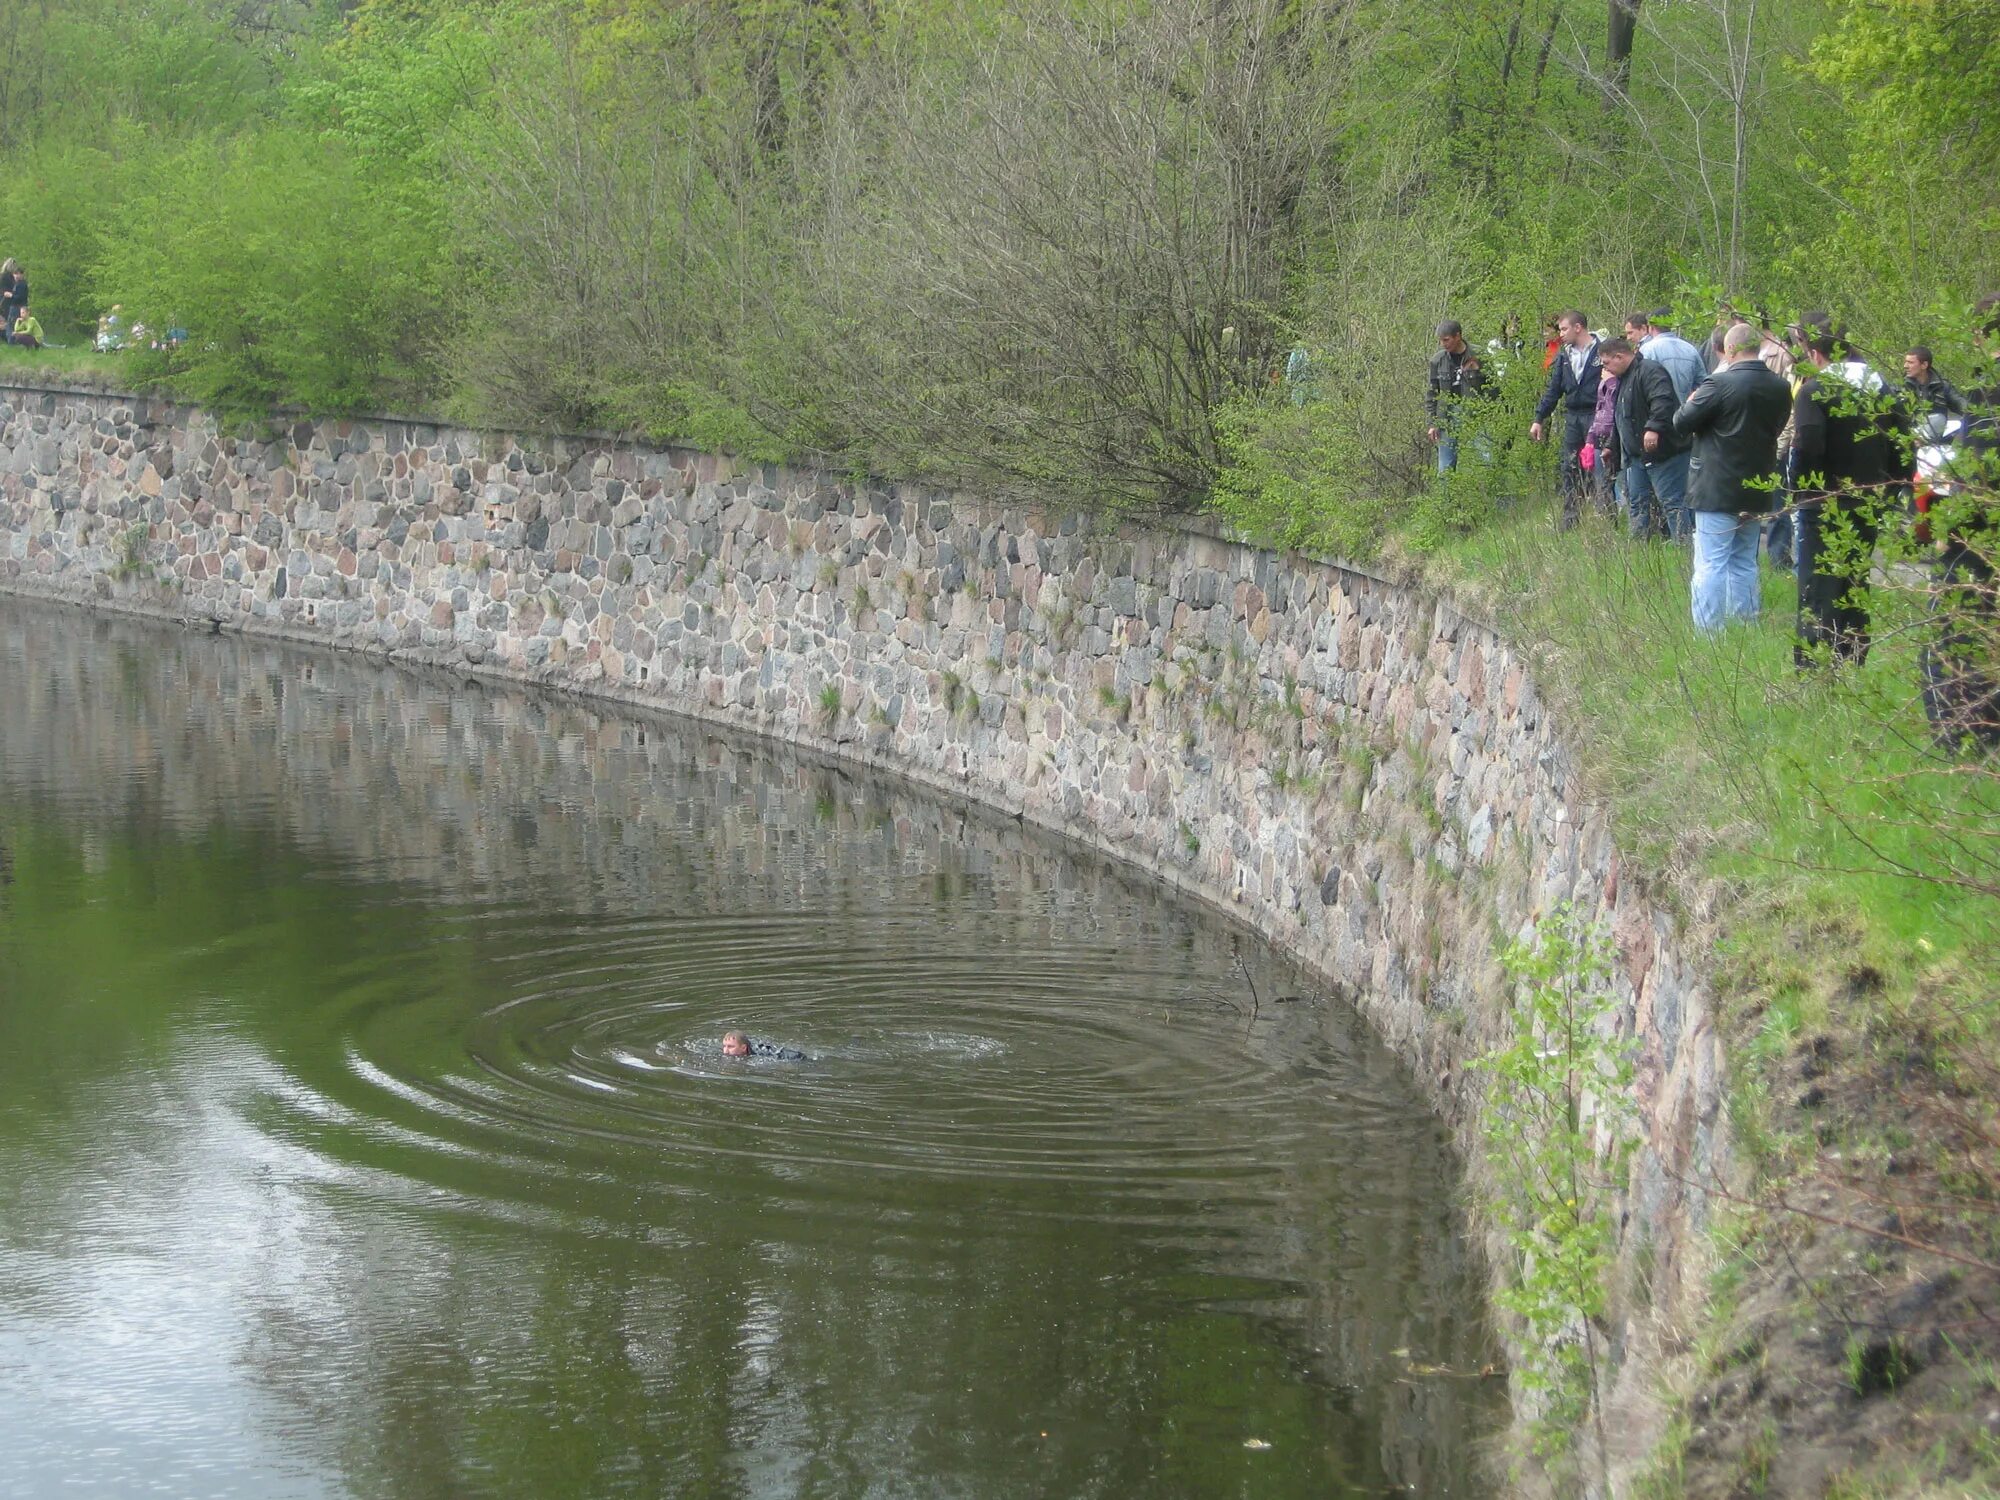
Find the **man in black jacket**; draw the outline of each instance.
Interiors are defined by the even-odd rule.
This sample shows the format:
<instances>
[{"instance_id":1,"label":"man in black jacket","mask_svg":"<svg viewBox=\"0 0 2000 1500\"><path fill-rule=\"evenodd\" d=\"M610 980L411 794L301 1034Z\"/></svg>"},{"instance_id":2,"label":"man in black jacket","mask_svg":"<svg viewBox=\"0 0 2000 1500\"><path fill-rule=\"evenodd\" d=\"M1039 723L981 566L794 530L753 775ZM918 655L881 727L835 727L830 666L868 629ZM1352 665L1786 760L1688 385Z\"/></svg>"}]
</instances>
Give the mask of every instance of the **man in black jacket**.
<instances>
[{"instance_id":1,"label":"man in black jacket","mask_svg":"<svg viewBox=\"0 0 2000 1500\"><path fill-rule=\"evenodd\" d=\"M1928 347L1916 346L1907 351L1903 358L1906 390L1919 418L1934 415L1963 417L1967 411L1966 398L1941 375L1935 371L1932 353Z\"/></svg>"},{"instance_id":2,"label":"man in black jacket","mask_svg":"<svg viewBox=\"0 0 2000 1500\"><path fill-rule=\"evenodd\" d=\"M1573 310L1562 314L1558 321L1558 345L1551 365L1547 386L1536 408L1529 435L1536 443L1545 440L1545 425L1560 404L1563 414L1562 442L1559 464L1559 487L1562 505L1561 529L1568 530L1576 524L1586 486L1579 456L1586 441L1594 410L1601 371L1597 346L1584 313Z\"/></svg>"},{"instance_id":3,"label":"man in black jacket","mask_svg":"<svg viewBox=\"0 0 2000 1500\"><path fill-rule=\"evenodd\" d=\"M1762 516L1772 509L1777 479L1777 441L1791 410L1790 386L1757 358L1762 335L1746 323L1728 329L1715 371L1673 415L1673 430L1694 440L1688 504L1694 518L1693 620L1698 629L1715 632L1730 618L1754 619L1760 610L1760 581L1756 563Z\"/></svg>"},{"instance_id":4,"label":"man in black jacket","mask_svg":"<svg viewBox=\"0 0 2000 1500\"><path fill-rule=\"evenodd\" d=\"M1610 338L1599 343L1599 356L1606 374L1619 380L1614 407L1619 452L1624 456L1623 472L1630 536L1639 540L1656 537L1680 540L1691 531L1685 506L1689 441L1673 430L1672 419L1678 403L1672 375L1662 363L1648 359L1626 338Z\"/></svg>"},{"instance_id":5,"label":"man in black jacket","mask_svg":"<svg viewBox=\"0 0 2000 1500\"><path fill-rule=\"evenodd\" d=\"M1792 461L1796 494L1794 548L1799 588L1797 662L1803 667L1830 655L1835 662L1864 663L1869 645L1866 591L1881 514L1892 502L1890 487L1907 468L1902 450L1906 435L1900 405L1881 375L1849 353L1842 331L1830 325L1812 330L1805 349L1813 371L1801 384L1794 399Z\"/></svg>"},{"instance_id":6,"label":"man in black jacket","mask_svg":"<svg viewBox=\"0 0 2000 1500\"><path fill-rule=\"evenodd\" d=\"M1428 438L1438 449L1437 469L1440 474L1454 470L1458 456L1457 426L1464 402L1487 392L1487 378L1479 362L1471 353L1459 321L1446 319L1437 326L1438 347L1429 360L1425 403L1429 419Z\"/></svg>"}]
</instances>

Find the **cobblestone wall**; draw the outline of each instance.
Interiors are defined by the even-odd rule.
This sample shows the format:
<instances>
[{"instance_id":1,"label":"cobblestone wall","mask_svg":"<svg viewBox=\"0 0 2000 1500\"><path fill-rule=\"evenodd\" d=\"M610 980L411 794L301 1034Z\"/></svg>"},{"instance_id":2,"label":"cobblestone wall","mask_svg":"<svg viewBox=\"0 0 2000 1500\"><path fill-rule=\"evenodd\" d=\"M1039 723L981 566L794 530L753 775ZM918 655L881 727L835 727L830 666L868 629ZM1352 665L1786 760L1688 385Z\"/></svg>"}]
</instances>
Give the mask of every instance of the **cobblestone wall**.
<instances>
[{"instance_id":1,"label":"cobblestone wall","mask_svg":"<svg viewBox=\"0 0 2000 1500\"><path fill-rule=\"evenodd\" d=\"M1099 847L1238 917L1347 988L1470 1145L1478 1093L1463 1064L1488 1045L1507 1001L1496 950L1559 900L1600 913L1616 939L1624 1025L1637 1044L1643 1140L1624 1209L1614 1349L1622 1459L1641 1451L1657 1426L1655 1384L1701 1304L1704 1196L1684 1188L1718 1168L1723 1078L1709 994L1669 920L1620 861L1601 810L1580 795L1568 753L1517 651L1450 605L1351 568L1191 533L1151 531L1039 509L599 439L521 437L407 422L295 422L234 436L201 412L106 392L0 389L0 589L274 632L624 699L720 720L945 787Z\"/></svg>"}]
</instances>

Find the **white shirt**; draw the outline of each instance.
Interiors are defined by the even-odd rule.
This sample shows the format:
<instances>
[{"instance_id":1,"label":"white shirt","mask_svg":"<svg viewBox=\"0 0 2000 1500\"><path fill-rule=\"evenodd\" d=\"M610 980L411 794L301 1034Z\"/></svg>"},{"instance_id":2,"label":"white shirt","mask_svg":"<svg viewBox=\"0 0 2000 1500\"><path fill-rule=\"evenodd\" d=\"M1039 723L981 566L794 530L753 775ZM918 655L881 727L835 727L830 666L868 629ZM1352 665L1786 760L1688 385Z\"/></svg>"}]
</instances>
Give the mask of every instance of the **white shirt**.
<instances>
[{"instance_id":1,"label":"white shirt","mask_svg":"<svg viewBox=\"0 0 2000 1500\"><path fill-rule=\"evenodd\" d=\"M1597 340L1593 339L1581 346L1571 345L1568 352L1573 377L1580 380L1586 364L1590 350L1595 347Z\"/></svg>"}]
</instances>

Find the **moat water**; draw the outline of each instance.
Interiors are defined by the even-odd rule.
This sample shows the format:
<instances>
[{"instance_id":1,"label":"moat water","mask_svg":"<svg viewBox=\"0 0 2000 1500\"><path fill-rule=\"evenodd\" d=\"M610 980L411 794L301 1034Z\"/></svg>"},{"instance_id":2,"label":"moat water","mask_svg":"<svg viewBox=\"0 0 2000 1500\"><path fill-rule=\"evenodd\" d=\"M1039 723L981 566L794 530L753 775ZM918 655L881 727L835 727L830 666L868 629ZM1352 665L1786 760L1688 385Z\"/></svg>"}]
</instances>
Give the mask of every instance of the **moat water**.
<instances>
[{"instance_id":1,"label":"moat water","mask_svg":"<svg viewBox=\"0 0 2000 1500\"><path fill-rule=\"evenodd\" d=\"M1414 1087L1354 1013L1227 922L1051 839L939 797L696 727L263 643L187 634L0 600L0 1493L10 1497L1205 1496L1486 1495L1480 1447L1506 1418L1475 1261L1455 1211L1456 1167ZM810 1053L803 1064L726 1059L718 1039L730 1026Z\"/></svg>"}]
</instances>

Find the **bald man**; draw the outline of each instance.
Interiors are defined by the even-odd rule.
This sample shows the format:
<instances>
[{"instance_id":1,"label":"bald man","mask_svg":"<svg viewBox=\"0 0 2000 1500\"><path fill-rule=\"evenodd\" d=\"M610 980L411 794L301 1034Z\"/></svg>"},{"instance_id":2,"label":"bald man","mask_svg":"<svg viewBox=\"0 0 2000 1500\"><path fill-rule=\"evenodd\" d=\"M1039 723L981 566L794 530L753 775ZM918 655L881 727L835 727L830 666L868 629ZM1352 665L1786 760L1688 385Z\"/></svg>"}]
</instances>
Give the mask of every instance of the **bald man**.
<instances>
[{"instance_id":1,"label":"bald man","mask_svg":"<svg viewBox=\"0 0 2000 1500\"><path fill-rule=\"evenodd\" d=\"M1792 409L1791 387L1757 358L1762 336L1756 328L1739 321L1724 334L1720 363L1673 415L1673 430L1694 440L1687 504L1694 517L1694 561L1691 600L1694 624L1705 632L1719 631L1729 619L1755 620L1762 605L1757 553L1762 517L1775 507L1777 496L1777 442Z\"/></svg>"}]
</instances>

